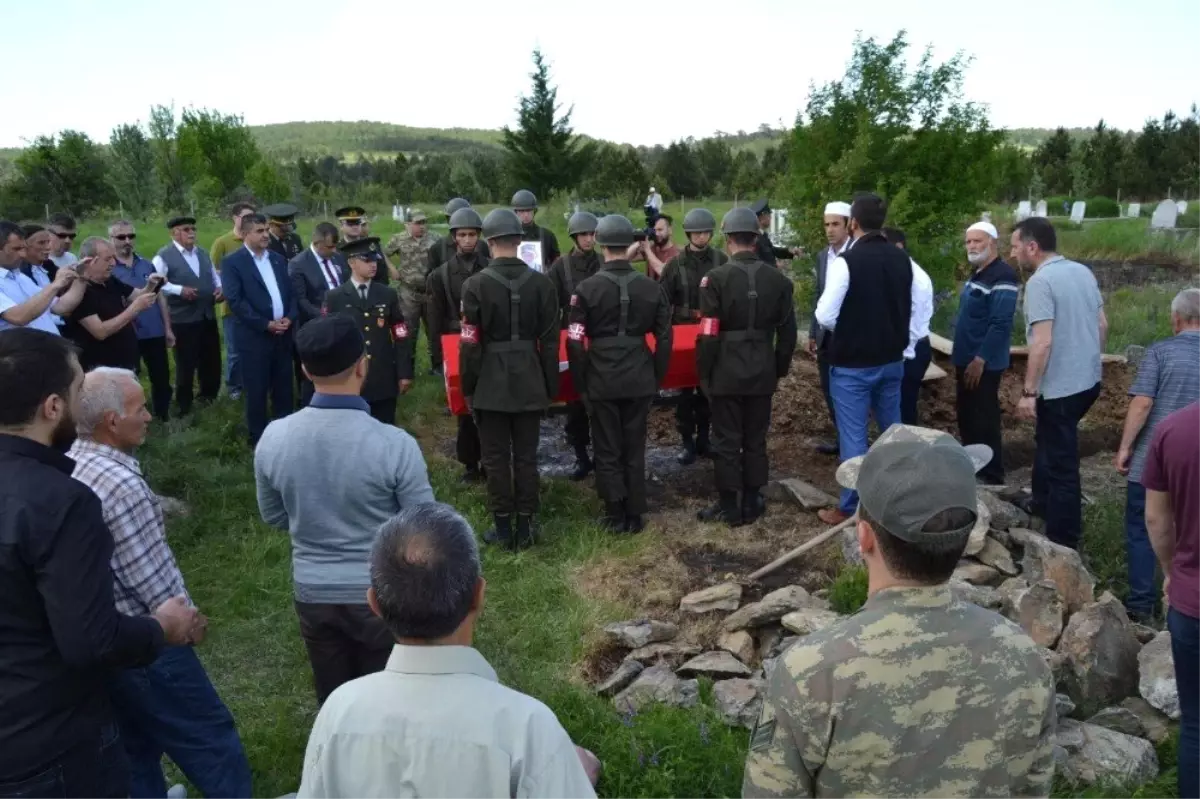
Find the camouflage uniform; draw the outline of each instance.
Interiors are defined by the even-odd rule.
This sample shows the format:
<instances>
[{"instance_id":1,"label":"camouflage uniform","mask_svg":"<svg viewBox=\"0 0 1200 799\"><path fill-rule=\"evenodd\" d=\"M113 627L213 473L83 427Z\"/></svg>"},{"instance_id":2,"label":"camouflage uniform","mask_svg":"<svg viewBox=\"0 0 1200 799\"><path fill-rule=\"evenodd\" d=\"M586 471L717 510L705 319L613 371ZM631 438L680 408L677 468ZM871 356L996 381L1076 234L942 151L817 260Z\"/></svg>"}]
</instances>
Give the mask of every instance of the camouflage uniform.
<instances>
[{"instance_id":1,"label":"camouflage uniform","mask_svg":"<svg viewBox=\"0 0 1200 799\"><path fill-rule=\"evenodd\" d=\"M742 790L745 797L896 796L1048 796L1054 769L1052 749L1056 721L1054 681L1038 647L1019 627L992 612L954 599L947 584L927 587L886 589L874 594L856 616L805 637L782 654L769 677L763 707L751 741Z\"/></svg>"},{"instance_id":2,"label":"camouflage uniform","mask_svg":"<svg viewBox=\"0 0 1200 799\"><path fill-rule=\"evenodd\" d=\"M385 254L392 256L398 254L399 285L397 287L403 312L410 328L415 328L423 314L422 309L425 298L425 286L428 273L428 252L438 241L437 237L428 233L419 239L414 238L409 231L392 236L385 249Z\"/></svg>"}]
</instances>

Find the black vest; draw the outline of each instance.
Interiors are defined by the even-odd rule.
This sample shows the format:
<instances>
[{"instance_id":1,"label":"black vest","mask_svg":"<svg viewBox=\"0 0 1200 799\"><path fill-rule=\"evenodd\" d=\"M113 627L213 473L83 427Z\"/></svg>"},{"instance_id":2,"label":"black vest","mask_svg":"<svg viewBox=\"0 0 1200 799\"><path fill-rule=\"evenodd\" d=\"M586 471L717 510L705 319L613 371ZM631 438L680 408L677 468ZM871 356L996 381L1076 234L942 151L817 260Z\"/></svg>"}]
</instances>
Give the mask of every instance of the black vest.
<instances>
[{"instance_id":1,"label":"black vest","mask_svg":"<svg viewBox=\"0 0 1200 799\"><path fill-rule=\"evenodd\" d=\"M848 263L850 282L837 319L830 356L830 365L851 368L877 367L900 361L908 344L911 307L912 266L909 255L886 241L882 234L869 234L862 237L840 256Z\"/></svg>"}]
</instances>

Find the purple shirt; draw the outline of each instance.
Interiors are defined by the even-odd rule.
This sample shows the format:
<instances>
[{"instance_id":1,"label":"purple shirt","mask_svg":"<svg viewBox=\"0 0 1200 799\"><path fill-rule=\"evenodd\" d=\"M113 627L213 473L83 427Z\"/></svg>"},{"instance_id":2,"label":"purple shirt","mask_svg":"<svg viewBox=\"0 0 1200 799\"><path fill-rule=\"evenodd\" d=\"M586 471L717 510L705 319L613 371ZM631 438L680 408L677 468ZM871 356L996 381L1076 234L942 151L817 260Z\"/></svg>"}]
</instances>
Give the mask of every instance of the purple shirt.
<instances>
[{"instance_id":1,"label":"purple shirt","mask_svg":"<svg viewBox=\"0 0 1200 799\"><path fill-rule=\"evenodd\" d=\"M1168 493L1175 525L1175 553L1171 564L1168 602L1171 607L1192 618L1200 618L1200 403L1195 402L1166 417L1155 429L1141 480L1147 490Z\"/></svg>"}]
</instances>

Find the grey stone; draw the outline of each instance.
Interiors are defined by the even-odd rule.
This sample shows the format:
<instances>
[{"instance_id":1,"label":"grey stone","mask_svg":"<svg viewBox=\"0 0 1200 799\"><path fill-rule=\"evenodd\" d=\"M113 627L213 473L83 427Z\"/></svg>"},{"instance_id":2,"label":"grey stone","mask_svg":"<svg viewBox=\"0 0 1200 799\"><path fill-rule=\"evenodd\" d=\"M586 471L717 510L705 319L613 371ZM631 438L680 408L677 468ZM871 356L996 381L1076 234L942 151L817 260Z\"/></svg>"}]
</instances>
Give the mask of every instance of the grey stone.
<instances>
[{"instance_id":1,"label":"grey stone","mask_svg":"<svg viewBox=\"0 0 1200 799\"><path fill-rule=\"evenodd\" d=\"M598 695L605 697L613 696L628 687L644 669L643 664L635 660L626 659L618 666L617 670L604 681L596 686L595 690Z\"/></svg>"},{"instance_id":2,"label":"grey stone","mask_svg":"<svg viewBox=\"0 0 1200 799\"><path fill-rule=\"evenodd\" d=\"M984 547L974 556L978 561L995 569L1005 576L1010 577L1016 576L1019 571L1008 550L990 535L985 538Z\"/></svg>"},{"instance_id":3,"label":"grey stone","mask_svg":"<svg viewBox=\"0 0 1200 799\"><path fill-rule=\"evenodd\" d=\"M969 556L977 554L984 546L991 520L990 511L982 499L977 499L977 521L970 534L964 553ZM977 492L977 495L988 493L986 492Z\"/></svg>"},{"instance_id":4,"label":"grey stone","mask_svg":"<svg viewBox=\"0 0 1200 799\"><path fill-rule=\"evenodd\" d=\"M613 623L605 626L604 630L611 642L633 649L640 648L652 643L668 641L674 638L678 632L677 626L672 623L649 619L639 619Z\"/></svg>"},{"instance_id":5,"label":"grey stone","mask_svg":"<svg viewBox=\"0 0 1200 799\"><path fill-rule=\"evenodd\" d=\"M1167 717L1154 708L1140 696L1124 698L1119 706L1132 712L1138 717L1146 731L1146 737L1154 744L1160 744L1170 736L1171 730Z\"/></svg>"},{"instance_id":6,"label":"grey stone","mask_svg":"<svg viewBox=\"0 0 1200 799\"><path fill-rule=\"evenodd\" d=\"M718 712L726 724L753 729L760 713L762 701L761 694L761 685L757 680L734 678L717 682L713 688L713 700Z\"/></svg>"},{"instance_id":7,"label":"grey stone","mask_svg":"<svg viewBox=\"0 0 1200 799\"><path fill-rule=\"evenodd\" d=\"M706 652L689 660L675 671L681 676L688 677L704 675L717 679L728 677L749 677L753 672L726 650Z\"/></svg>"},{"instance_id":8,"label":"grey stone","mask_svg":"<svg viewBox=\"0 0 1200 799\"><path fill-rule=\"evenodd\" d=\"M1088 716L1137 693L1139 644L1134 637L1122 604L1107 591L1099 601L1089 605L1071 617L1058 643L1058 652L1067 658L1065 678L1068 693L1078 706L1081 715Z\"/></svg>"},{"instance_id":9,"label":"grey stone","mask_svg":"<svg viewBox=\"0 0 1200 799\"><path fill-rule=\"evenodd\" d=\"M1163 631L1157 634L1153 640L1142 648L1137 657L1139 676L1138 692L1153 707L1174 720L1180 719L1180 704L1174 670L1170 632Z\"/></svg>"},{"instance_id":10,"label":"grey stone","mask_svg":"<svg viewBox=\"0 0 1200 799\"><path fill-rule=\"evenodd\" d=\"M1011 534L1006 530L997 530L993 528L988 533L989 537L993 539L1007 549L1011 550L1019 546Z\"/></svg>"},{"instance_id":11,"label":"grey stone","mask_svg":"<svg viewBox=\"0 0 1200 799\"><path fill-rule=\"evenodd\" d=\"M1065 686L1068 668L1067 658L1063 653L1042 647L1041 652L1043 659L1050 668L1052 672L1053 679L1057 690L1062 690L1061 686Z\"/></svg>"},{"instance_id":12,"label":"grey stone","mask_svg":"<svg viewBox=\"0 0 1200 799\"><path fill-rule=\"evenodd\" d=\"M1069 717L1076 709L1076 705L1066 694L1056 693L1055 699L1056 707L1056 715L1059 720L1064 719Z\"/></svg>"},{"instance_id":13,"label":"grey stone","mask_svg":"<svg viewBox=\"0 0 1200 799\"><path fill-rule=\"evenodd\" d=\"M1082 726L1078 721L1067 719L1060 720L1056 728L1054 737L1055 745L1062 747L1068 752L1078 752L1083 746L1085 741Z\"/></svg>"},{"instance_id":14,"label":"grey stone","mask_svg":"<svg viewBox=\"0 0 1200 799\"><path fill-rule=\"evenodd\" d=\"M1176 225L1177 217L1179 213L1177 204L1170 199L1163 199L1156 207L1152 215L1150 225L1150 229L1173 229Z\"/></svg>"},{"instance_id":15,"label":"grey stone","mask_svg":"<svg viewBox=\"0 0 1200 799\"><path fill-rule=\"evenodd\" d=\"M735 656L742 662L748 664L752 663L755 657L756 649L753 637L747 632L742 630L722 634L718 637L717 646Z\"/></svg>"},{"instance_id":16,"label":"grey stone","mask_svg":"<svg viewBox=\"0 0 1200 799\"><path fill-rule=\"evenodd\" d=\"M623 712L635 712L653 703L660 703L678 707L691 707L697 704L699 696L699 684L695 679L686 680L678 678L669 667L664 665L658 665L646 669L625 689L614 698L614 705Z\"/></svg>"},{"instance_id":17,"label":"grey stone","mask_svg":"<svg viewBox=\"0 0 1200 799\"><path fill-rule=\"evenodd\" d=\"M1072 204L1070 216L1071 221L1080 225L1085 217L1086 207L1086 202L1077 200Z\"/></svg>"},{"instance_id":18,"label":"grey stone","mask_svg":"<svg viewBox=\"0 0 1200 799\"><path fill-rule=\"evenodd\" d=\"M978 491L980 501L988 508L990 515L990 529L1006 532L1011 528L1023 528L1028 526L1030 519L1029 515L1019 508L1003 499L994 492L990 491Z\"/></svg>"},{"instance_id":19,"label":"grey stone","mask_svg":"<svg viewBox=\"0 0 1200 799\"><path fill-rule=\"evenodd\" d=\"M1147 734L1145 726L1139 717L1131 710L1121 707L1110 707L1102 710L1087 720L1087 724L1092 724L1139 738L1146 738Z\"/></svg>"},{"instance_id":20,"label":"grey stone","mask_svg":"<svg viewBox=\"0 0 1200 799\"><path fill-rule=\"evenodd\" d=\"M782 617L781 622L783 627L799 636L808 635L838 622L841 618L835 611L813 608L804 608L789 613Z\"/></svg>"},{"instance_id":21,"label":"grey stone","mask_svg":"<svg viewBox=\"0 0 1200 799\"><path fill-rule=\"evenodd\" d=\"M812 511L837 505L837 499L806 482L795 478L787 478L768 483L768 497L778 500L789 500L804 509Z\"/></svg>"},{"instance_id":22,"label":"grey stone","mask_svg":"<svg viewBox=\"0 0 1200 799\"><path fill-rule=\"evenodd\" d=\"M790 585L765 595L759 602L748 604L727 617L723 625L724 631L733 631L754 627L759 627L777 622L786 614L804 607L820 607L827 604L810 596L802 586Z\"/></svg>"},{"instance_id":23,"label":"grey stone","mask_svg":"<svg viewBox=\"0 0 1200 799\"><path fill-rule=\"evenodd\" d=\"M984 564L972 561L961 561L953 573L952 577L966 582L973 585L993 585L999 581L1000 575L999 571L992 567Z\"/></svg>"},{"instance_id":24,"label":"grey stone","mask_svg":"<svg viewBox=\"0 0 1200 799\"><path fill-rule=\"evenodd\" d=\"M1018 623L1035 642L1046 648L1053 648L1058 641L1064 629L1065 606L1053 582L1045 580L1032 585L1012 585L1008 591L1003 590L1012 580L1000 586L1003 596L1001 611L1006 617Z\"/></svg>"},{"instance_id":25,"label":"grey stone","mask_svg":"<svg viewBox=\"0 0 1200 799\"><path fill-rule=\"evenodd\" d=\"M1144 346L1131 344L1127 346L1124 353L1126 360L1130 367L1136 368L1140 363L1144 356L1146 348Z\"/></svg>"},{"instance_id":26,"label":"grey stone","mask_svg":"<svg viewBox=\"0 0 1200 799\"><path fill-rule=\"evenodd\" d=\"M1011 546L1024 548L1030 537L1036 537L1040 534L1030 528L1012 528L1007 531L1012 543Z\"/></svg>"},{"instance_id":27,"label":"grey stone","mask_svg":"<svg viewBox=\"0 0 1200 799\"><path fill-rule=\"evenodd\" d=\"M760 628L755 631L758 646L757 649L760 661L766 658L774 656L778 654L778 646L786 634L779 625Z\"/></svg>"},{"instance_id":28,"label":"grey stone","mask_svg":"<svg viewBox=\"0 0 1200 799\"><path fill-rule=\"evenodd\" d=\"M742 594L742 585L731 582L727 582L691 593L681 599L679 608L681 612L700 614L716 611L735 611L739 606Z\"/></svg>"},{"instance_id":29,"label":"grey stone","mask_svg":"<svg viewBox=\"0 0 1200 799\"><path fill-rule=\"evenodd\" d=\"M1094 579L1084 566L1078 552L1054 543L1039 535L1033 534L1024 539L1023 575L1031 584L1047 579L1054 582L1066 605L1068 616L1094 601Z\"/></svg>"},{"instance_id":30,"label":"grey stone","mask_svg":"<svg viewBox=\"0 0 1200 799\"><path fill-rule=\"evenodd\" d=\"M842 531L839 536L843 559L848 566L861 566L865 564L858 542L856 529L852 526Z\"/></svg>"},{"instance_id":31,"label":"grey stone","mask_svg":"<svg viewBox=\"0 0 1200 799\"><path fill-rule=\"evenodd\" d=\"M1144 645L1150 643L1159 633L1159 631L1149 626L1131 621L1131 626L1135 636L1139 642Z\"/></svg>"},{"instance_id":32,"label":"grey stone","mask_svg":"<svg viewBox=\"0 0 1200 799\"><path fill-rule=\"evenodd\" d=\"M974 586L962 580L952 578L949 583L952 594L961 601L968 602L990 610L998 610L1001 606L1001 598L996 589L985 586Z\"/></svg>"},{"instance_id":33,"label":"grey stone","mask_svg":"<svg viewBox=\"0 0 1200 799\"><path fill-rule=\"evenodd\" d=\"M1068 719L1061 723L1055 738L1062 742L1064 727L1070 730L1068 736L1073 746L1066 746L1067 756L1059 771L1069 781L1086 784L1109 783L1132 787L1138 786L1155 778L1158 773L1158 760L1153 746L1149 741L1093 724L1076 722Z\"/></svg>"},{"instance_id":34,"label":"grey stone","mask_svg":"<svg viewBox=\"0 0 1200 799\"><path fill-rule=\"evenodd\" d=\"M635 660L647 665L660 662L665 662L672 665L677 665L681 662L698 654L702 651L700 647L683 642L659 642L634 649L626 656L626 660Z\"/></svg>"}]
</instances>

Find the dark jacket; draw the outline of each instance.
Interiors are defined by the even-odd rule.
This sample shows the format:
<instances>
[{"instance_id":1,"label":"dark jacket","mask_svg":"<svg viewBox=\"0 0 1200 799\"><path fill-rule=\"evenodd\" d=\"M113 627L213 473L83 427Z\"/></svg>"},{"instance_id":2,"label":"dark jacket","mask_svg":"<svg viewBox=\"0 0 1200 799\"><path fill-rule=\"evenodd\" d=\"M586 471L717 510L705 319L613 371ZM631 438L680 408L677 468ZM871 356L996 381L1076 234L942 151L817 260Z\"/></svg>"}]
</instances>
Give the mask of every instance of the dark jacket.
<instances>
[{"instance_id":1,"label":"dark jacket","mask_svg":"<svg viewBox=\"0 0 1200 799\"><path fill-rule=\"evenodd\" d=\"M469 256L457 254L429 274L426 285L426 312L428 328L435 334L453 333L459 331L461 308L462 286L469 277L479 272L488 264L488 260L477 251Z\"/></svg>"},{"instance_id":2,"label":"dark jacket","mask_svg":"<svg viewBox=\"0 0 1200 799\"><path fill-rule=\"evenodd\" d=\"M597 274L584 280L570 300L567 345L571 373L576 389L583 398L595 401L652 397L656 394L666 374L671 356L672 338L669 303L659 284L633 268L627 260L608 261ZM647 332L655 336L655 350L652 354L645 339ZM622 320L622 283L627 297L626 318Z\"/></svg>"},{"instance_id":3,"label":"dark jacket","mask_svg":"<svg viewBox=\"0 0 1200 799\"><path fill-rule=\"evenodd\" d=\"M828 265L831 259L830 249L827 245L816 255L815 280L815 287L812 306L813 316L810 325L809 336L818 347L825 346L825 331L816 320L815 313L816 306L824 292ZM844 243L842 255L844 254L845 246L850 245L849 240Z\"/></svg>"},{"instance_id":4,"label":"dark jacket","mask_svg":"<svg viewBox=\"0 0 1200 799\"><path fill-rule=\"evenodd\" d=\"M274 233L270 233L267 248L283 257L285 262L289 262L294 258L301 254L304 249L303 243L298 234L293 231L288 233L281 239L276 237Z\"/></svg>"},{"instance_id":5,"label":"dark jacket","mask_svg":"<svg viewBox=\"0 0 1200 799\"><path fill-rule=\"evenodd\" d=\"M764 231L759 233L756 243L756 248L755 252L756 256L760 262L773 266L777 266L777 259L787 260L793 257L790 251L785 248L773 246L768 233Z\"/></svg>"},{"instance_id":6,"label":"dark jacket","mask_svg":"<svg viewBox=\"0 0 1200 799\"><path fill-rule=\"evenodd\" d=\"M902 361L904 351L908 347L912 301L912 262L908 253L890 244L882 234L874 233L862 236L841 256L848 266L849 286L838 312L836 327L829 353L830 365L848 368L872 368Z\"/></svg>"},{"instance_id":7,"label":"dark jacket","mask_svg":"<svg viewBox=\"0 0 1200 799\"><path fill-rule=\"evenodd\" d=\"M247 341L253 341L255 336L274 337L268 330L268 325L273 319L273 308L270 294L250 252L246 247L242 247L224 259L221 266L222 288L230 310L240 328L248 333ZM289 275L286 261L276 252L268 250L270 259L285 315L295 325L299 315L298 305Z\"/></svg>"},{"instance_id":8,"label":"dark jacket","mask_svg":"<svg viewBox=\"0 0 1200 799\"><path fill-rule=\"evenodd\" d=\"M311 248L307 248L289 262L288 267L294 293L298 304L299 316L298 326L302 327L308 321L320 316L323 302L329 287L324 265L321 264ZM341 286L350 280L350 271L341 253L334 253L329 260L329 265Z\"/></svg>"},{"instance_id":9,"label":"dark jacket","mask_svg":"<svg viewBox=\"0 0 1200 799\"><path fill-rule=\"evenodd\" d=\"M596 273L601 268L601 259L594 250L586 253L574 249L569 253L562 256L553 263L547 273L556 288L556 294L560 308L561 324L562 329L567 329L570 298L579 284Z\"/></svg>"},{"instance_id":10,"label":"dark jacket","mask_svg":"<svg viewBox=\"0 0 1200 799\"><path fill-rule=\"evenodd\" d=\"M697 362L700 381L706 393L713 396L757 396L773 394L779 379L788 373L797 340L797 330L791 281L778 270L757 260L755 253L740 252L734 255L730 262L710 271L701 281L701 329L697 341Z\"/></svg>"},{"instance_id":11,"label":"dark jacket","mask_svg":"<svg viewBox=\"0 0 1200 799\"><path fill-rule=\"evenodd\" d=\"M725 253L715 248L707 247L700 251L693 251L690 246L685 248L664 266L661 284L672 307L672 318L675 323L696 323L699 319L699 290L701 279L714 268L728 262L729 258Z\"/></svg>"},{"instance_id":12,"label":"dark jacket","mask_svg":"<svg viewBox=\"0 0 1200 799\"><path fill-rule=\"evenodd\" d=\"M978 356L985 360L985 369L989 371L1003 370L1009 366L1013 320L1020 288L1020 280L1014 269L998 257L981 270L975 272L965 284L961 293L955 322L952 361L956 366L965 367Z\"/></svg>"},{"instance_id":13,"label":"dark jacket","mask_svg":"<svg viewBox=\"0 0 1200 799\"><path fill-rule=\"evenodd\" d=\"M427 273L431 273L455 255L457 251L454 239L448 235L439 238L430 248L427 255L429 268ZM487 261L491 258L490 250L485 240L481 238L476 243L475 253Z\"/></svg>"},{"instance_id":14,"label":"dark jacket","mask_svg":"<svg viewBox=\"0 0 1200 799\"><path fill-rule=\"evenodd\" d=\"M365 350L370 362L360 394L369 403L399 396L399 381L413 379L413 356L412 339L401 309L397 291L373 281L368 285L367 299L365 303L357 286L349 280L337 288L329 291L325 297L324 312L328 314L344 314L361 323L365 342Z\"/></svg>"},{"instance_id":15,"label":"dark jacket","mask_svg":"<svg viewBox=\"0 0 1200 799\"><path fill-rule=\"evenodd\" d=\"M545 275L535 271L517 258L498 258L481 273L471 276L463 286L462 303L463 310L460 349L463 395L471 400L473 409L515 413L545 410L558 393L559 373L559 309L553 285ZM517 282L518 310L514 325L512 294L509 286L500 281Z\"/></svg>"}]
</instances>

